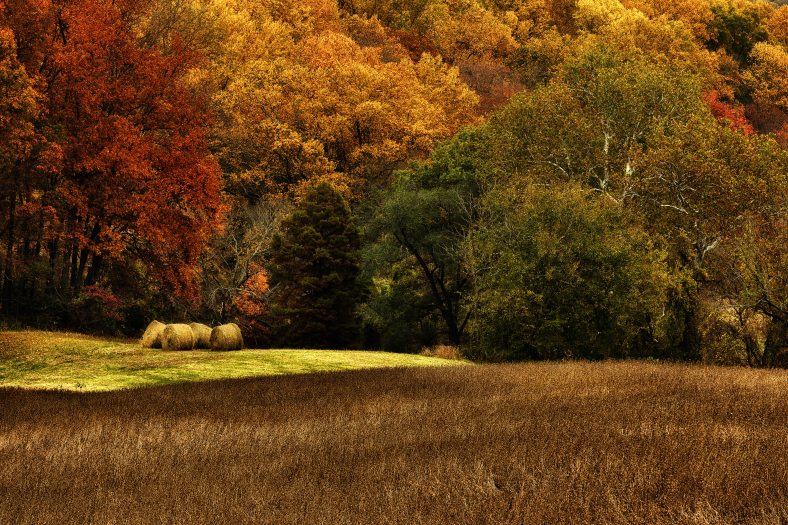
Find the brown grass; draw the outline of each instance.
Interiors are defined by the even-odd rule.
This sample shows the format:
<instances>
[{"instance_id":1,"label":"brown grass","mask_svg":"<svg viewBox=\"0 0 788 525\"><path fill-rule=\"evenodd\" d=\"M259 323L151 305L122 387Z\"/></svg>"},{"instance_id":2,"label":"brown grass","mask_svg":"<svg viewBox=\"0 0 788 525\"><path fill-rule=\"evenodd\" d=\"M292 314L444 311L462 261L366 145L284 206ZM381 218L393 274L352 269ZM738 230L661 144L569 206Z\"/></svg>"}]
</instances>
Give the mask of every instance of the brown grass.
<instances>
[{"instance_id":1,"label":"brown grass","mask_svg":"<svg viewBox=\"0 0 788 525\"><path fill-rule=\"evenodd\" d=\"M459 360L463 359L462 355L459 348L455 346L443 345L435 345L437 346L423 347L419 354L420 355L428 357L435 357L443 359L455 360Z\"/></svg>"},{"instance_id":2,"label":"brown grass","mask_svg":"<svg viewBox=\"0 0 788 525\"><path fill-rule=\"evenodd\" d=\"M0 389L0 523L283 523L316 524L360 523L653 524L782 524L788 520L788 380L786 371L631 363L564 363L383 370L225 381L96 394L51 393Z\"/></svg>"}]
</instances>

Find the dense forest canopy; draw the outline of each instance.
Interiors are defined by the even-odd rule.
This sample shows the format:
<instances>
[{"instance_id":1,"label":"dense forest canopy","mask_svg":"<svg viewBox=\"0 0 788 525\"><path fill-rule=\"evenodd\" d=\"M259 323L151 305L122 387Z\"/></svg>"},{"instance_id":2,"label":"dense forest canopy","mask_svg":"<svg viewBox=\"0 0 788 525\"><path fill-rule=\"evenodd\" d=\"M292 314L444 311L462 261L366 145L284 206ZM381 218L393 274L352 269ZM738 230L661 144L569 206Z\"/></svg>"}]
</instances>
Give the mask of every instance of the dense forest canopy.
<instances>
[{"instance_id":1,"label":"dense forest canopy","mask_svg":"<svg viewBox=\"0 0 788 525\"><path fill-rule=\"evenodd\" d=\"M135 334L152 317L239 322L248 338L260 345L364 345L409 352L440 343L460 345L467 356L489 359L652 356L772 365L788 363L788 216L788 5L757 0L0 0L0 314L5 322ZM308 334L284 327L309 326Z\"/></svg>"}]
</instances>

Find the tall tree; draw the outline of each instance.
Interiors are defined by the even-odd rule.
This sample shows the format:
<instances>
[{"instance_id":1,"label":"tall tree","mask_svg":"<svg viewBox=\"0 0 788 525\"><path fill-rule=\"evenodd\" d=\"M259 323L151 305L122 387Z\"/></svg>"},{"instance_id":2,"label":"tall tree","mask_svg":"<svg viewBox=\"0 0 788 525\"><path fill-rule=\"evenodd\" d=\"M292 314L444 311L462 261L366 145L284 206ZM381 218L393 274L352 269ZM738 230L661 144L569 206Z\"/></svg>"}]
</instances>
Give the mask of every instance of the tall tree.
<instances>
[{"instance_id":1,"label":"tall tree","mask_svg":"<svg viewBox=\"0 0 788 525\"><path fill-rule=\"evenodd\" d=\"M8 303L14 283L15 244L18 232L17 217L19 209L29 197L31 181L27 180L25 169L38 139L34 123L39 114L40 96L33 86L33 82L18 59L14 32L10 28L0 27L0 207L4 212L0 218L0 230L3 234L0 263L0 308Z\"/></svg>"},{"instance_id":2,"label":"tall tree","mask_svg":"<svg viewBox=\"0 0 788 525\"><path fill-rule=\"evenodd\" d=\"M655 353L657 340L670 340L665 308L670 280L665 253L638 224L636 218L621 207L576 183L511 188L501 187L487 193L483 199L484 219L476 224L465 245L471 254L469 265L474 277L473 299L476 316L471 329L469 353L476 357L491 359L535 359L624 357L641 352Z\"/></svg>"},{"instance_id":3,"label":"tall tree","mask_svg":"<svg viewBox=\"0 0 788 525\"><path fill-rule=\"evenodd\" d=\"M351 345L357 342L359 324L356 310L363 296L363 287L358 283L360 234L352 219L350 209L340 193L329 184L324 182L308 190L296 206L291 216L283 222L282 233L274 236L271 246L269 270L274 310L274 330L283 344L305 347L333 348Z\"/></svg>"},{"instance_id":4,"label":"tall tree","mask_svg":"<svg viewBox=\"0 0 788 525\"><path fill-rule=\"evenodd\" d=\"M14 0L4 14L5 21L26 35L24 57L28 71L33 71L43 79L46 113L44 124L62 148L62 163L58 171L42 181L34 194L46 203L47 214L39 213L30 233L13 241L28 255L28 266L35 260L46 261L50 269L46 286L60 289L63 296L77 294L83 285L98 283L114 265L153 274L162 286L182 296L196 296L197 260L208 238L219 224L223 208L220 199L220 170L208 152L205 134L209 121L204 102L186 88L183 79L197 58L175 42L165 51L141 43L135 25L143 10L144 2L128 1L71 0L47 5L31 0ZM30 37L32 26L39 38Z\"/></svg>"},{"instance_id":5,"label":"tall tree","mask_svg":"<svg viewBox=\"0 0 788 525\"><path fill-rule=\"evenodd\" d=\"M459 345L472 312L467 307L465 295L471 285L463 257L461 245L475 219L475 204L480 192L478 174L486 146L484 134L476 130L468 130L460 133L451 141L436 149L429 162L400 173L397 182L382 195L382 199L369 220L366 232L373 242L366 251L366 259L378 276L390 280L391 289L398 289L398 279L411 280L407 272L402 272L403 266L409 266L417 276L432 311L440 314L448 343ZM381 329L386 330L387 319L383 319Z\"/></svg>"}]
</instances>

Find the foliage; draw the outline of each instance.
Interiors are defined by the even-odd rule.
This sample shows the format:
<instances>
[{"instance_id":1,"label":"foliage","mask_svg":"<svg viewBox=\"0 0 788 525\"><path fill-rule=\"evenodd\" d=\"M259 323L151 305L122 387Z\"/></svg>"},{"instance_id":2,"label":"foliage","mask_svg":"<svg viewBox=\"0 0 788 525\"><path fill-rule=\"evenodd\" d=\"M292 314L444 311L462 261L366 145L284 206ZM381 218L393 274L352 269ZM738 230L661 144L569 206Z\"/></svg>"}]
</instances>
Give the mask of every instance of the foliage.
<instances>
[{"instance_id":1,"label":"foliage","mask_svg":"<svg viewBox=\"0 0 788 525\"><path fill-rule=\"evenodd\" d=\"M220 173L216 161L208 154L205 133L209 120L199 97L185 88L181 80L196 60L191 52L174 44L166 53L140 44L133 23L142 6L134 1L111 3L94 0L73 0L50 6L29 0L14 0L0 16L0 23L10 26L27 48L18 53L29 76L34 74L45 112L36 127L56 145L39 152L24 173L29 177L24 185L16 175L15 194L4 211L9 220L6 257L27 268L40 264L49 271L34 278L16 279L9 285L19 293L26 287L34 293L78 295L83 285L94 285L117 268L141 263L175 294L192 300L196 295L197 260L210 235L219 226L223 209L219 195Z\"/></svg>"},{"instance_id":2,"label":"foliage","mask_svg":"<svg viewBox=\"0 0 788 525\"><path fill-rule=\"evenodd\" d=\"M773 213L780 193L781 179L778 168L785 165L785 155L772 141L755 136L749 137L708 119L689 120L672 134L660 133L654 136L653 146L641 162L638 192L651 198L633 202L649 219L650 225L657 231L669 231L673 233L676 253L699 269L703 268L706 258L724 243L734 239L743 226L746 213Z\"/></svg>"},{"instance_id":3,"label":"foliage","mask_svg":"<svg viewBox=\"0 0 788 525\"><path fill-rule=\"evenodd\" d=\"M648 62L625 62L615 53L602 46L593 48L576 60L568 63L563 73L564 82L557 82L513 99L509 105L491 119L491 137L496 176L511 178L516 174L526 182L577 181L582 182L617 200L629 197L633 166L647 145L648 137L659 128L668 130L698 111L703 111L695 78Z\"/></svg>"},{"instance_id":4,"label":"foliage","mask_svg":"<svg viewBox=\"0 0 788 525\"><path fill-rule=\"evenodd\" d=\"M79 295L74 298L69 306L69 314L71 323L82 332L91 333L118 333L120 329L120 324L123 320L122 311L124 304L111 290L95 285L82 287Z\"/></svg>"},{"instance_id":5,"label":"foliage","mask_svg":"<svg viewBox=\"0 0 788 525\"><path fill-rule=\"evenodd\" d=\"M733 4L720 4L712 5L713 18L711 22L711 37L708 44L713 48L722 49L742 63L746 61L753 47L759 42L765 41L768 35L762 24L760 15L754 6L748 6L741 10L737 9Z\"/></svg>"},{"instance_id":6,"label":"foliage","mask_svg":"<svg viewBox=\"0 0 788 525\"><path fill-rule=\"evenodd\" d=\"M461 252L461 243L475 219L474 206L480 190L476 172L485 149L485 139L480 132L469 130L437 149L428 163L400 173L399 180L381 198L368 222L367 235L373 242L366 251L366 261L370 271L383 276L387 284L376 296L369 309L374 312L377 326L385 333L395 329L399 334L418 333L419 318L429 318L431 313L439 313L448 343L455 345L460 343L471 313L463 302L470 283ZM435 342L421 339L407 344L406 348L418 348ZM409 304L401 316L391 315L390 310L400 304Z\"/></svg>"},{"instance_id":7,"label":"foliage","mask_svg":"<svg viewBox=\"0 0 788 525\"><path fill-rule=\"evenodd\" d=\"M436 344L441 337L440 328L444 322L436 311L434 300L430 292L425 286L423 275L406 260L398 264L394 264L387 268L377 268L379 275L374 278L370 295L360 311L365 323L365 346L376 346L388 351L394 352L417 353L422 347Z\"/></svg>"},{"instance_id":8,"label":"foliage","mask_svg":"<svg viewBox=\"0 0 788 525\"><path fill-rule=\"evenodd\" d=\"M746 134L750 134L754 133L754 129L748 120L742 107L733 105L720 99L719 95L716 91L712 91L704 93L703 97L713 115L718 119L727 121L732 130L740 130Z\"/></svg>"},{"instance_id":9,"label":"foliage","mask_svg":"<svg viewBox=\"0 0 788 525\"><path fill-rule=\"evenodd\" d=\"M252 205L238 199L228 217L227 224L221 235L215 235L209 248L204 254L201 262L203 281L203 298L202 303L205 317L219 323L242 318L241 326L264 313L267 307L268 280L264 267L273 236L278 230L290 207L287 202L277 198L270 198Z\"/></svg>"},{"instance_id":10,"label":"foliage","mask_svg":"<svg viewBox=\"0 0 788 525\"><path fill-rule=\"evenodd\" d=\"M533 186L510 193L507 189L488 194L484 199L490 215L474 229L468 241L475 287L474 293L475 321L472 327L470 355L490 359L532 359L624 357L638 353L649 353L647 347L668 336L661 325L670 279L665 254L622 208L575 185L553 185L548 188Z\"/></svg>"},{"instance_id":11,"label":"foliage","mask_svg":"<svg viewBox=\"0 0 788 525\"><path fill-rule=\"evenodd\" d=\"M322 183L309 190L296 205L291 215L283 221L282 232L274 235L271 245L268 270L272 292L274 327L279 341L292 346L337 348L357 344L358 330L357 307L362 298L363 289L358 281L360 234L352 219L349 208L339 192L327 183Z\"/></svg>"},{"instance_id":12,"label":"foliage","mask_svg":"<svg viewBox=\"0 0 788 525\"><path fill-rule=\"evenodd\" d=\"M720 282L722 294L730 299L737 308L741 320L758 315L765 318L766 326L762 339L750 331L740 334L746 344L748 362L753 365L788 367L788 275L785 270L788 265L788 230L786 222L786 203L784 193L774 213L770 218L749 219L742 231L729 248L725 258L721 258L717 271L728 278ZM783 186L786 171L783 171Z\"/></svg>"},{"instance_id":13,"label":"foliage","mask_svg":"<svg viewBox=\"0 0 788 525\"><path fill-rule=\"evenodd\" d=\"M781 175L786 156L771 139L738 132L712 118L700 95L694 78L657 65L627 62L603 49L593 50L568 65L563 81L540 89L518 98L491 120L490 131L494 162L489 178L495 185L504 180L512 187L570 182L581 183L640 216L647 230L668 239L670 265L681 275L669 297L670 316L684 331L680 345L685 356L697 355L699 342L697 308L699 288L709 279L728 279L723 275L708 275L708 257L724 257L720 247L730 244L740 234L747 212L766 217L780 208L779 196L785 193ZM728 109L712 98L712 110Z\"/></svg>"},{"instance_id":14,"label":"foliage","mask_svg":"<svg viewBox=\"0 0 788 525\"><path fill-rule=\"evenodd\" d=\"M785 113L788 113L788 52L784 46L777 45L761 42L754 46L750 55L752 63L749 72L748 78L754 101L760 104L775 106Z\"/></svg>"},{"instance_id":15,"label":"foliage","mask_svg":"<svg viewBox=\"0 0 788 525\"><path fill-rule=\"evenodd\" d=\"M40 96L22 64L18 61L15 35L11 29L0 27L0 91L3 95L0 99L0 205L5 212L0 217L0 223L3 227L4 237L0 252L2 256L0 270L0 309L7 310L12 297L15 280L15 270L18 264L14 255L18 209L26 207L24 201L20 201L20 188L30 187L32 180L22 169L30 160L42 139L36 132L34 124L40 113Z\"/></svg>"},{"instance_id":16,"label":"foliage","mask_svg":"<svg viewBox=\"0 0 788 525\"><path fill-rule=\"evenodd\" d=\"M412 56L377 20L357 17L341 18L334 2L259 1L251 11L246 2L157 2L157 9L144 30L152 41L168 40L183 33L192 34L193 46L207 54L208 60L190 74L191 84L206 90L219 117L212 134L213 146L225 174L228 192L255 202L273 193L297 198L307 188L325 179L344 191L346 197L361 197L373 185L386 182L392 171L413 157L426 156L434 145L473 120L476 97L460 80L458 71L434 55Z\"/></svg>"}]
</instances>

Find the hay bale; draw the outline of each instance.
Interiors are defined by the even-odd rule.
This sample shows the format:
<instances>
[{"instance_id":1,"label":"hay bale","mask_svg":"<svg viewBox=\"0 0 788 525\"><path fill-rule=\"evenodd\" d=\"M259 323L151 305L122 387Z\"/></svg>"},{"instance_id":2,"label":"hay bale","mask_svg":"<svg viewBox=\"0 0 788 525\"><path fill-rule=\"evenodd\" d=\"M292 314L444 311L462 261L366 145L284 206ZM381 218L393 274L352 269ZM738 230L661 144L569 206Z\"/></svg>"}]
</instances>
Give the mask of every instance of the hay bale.
<instances>
[{"instance_id":1,"label":"hay bale","mask_svg":"<svg viewBox=\"0 0 788 525\"><path fill-rule=\"evenodd\" d=\"M239 350L243 348L243 340L241 331L237 324L229 323L213 328L210 339L210 345L212 350Z\"/></svg>"},{"instance_id":2,"label":"hay bale","mask_svg":"<svg viewBox=\"0 0 788 525\"><path fill-rule=\"evenodd\" d=\"M195 348L202 349L210 349L212 345L210 341L212 330L209 326L199 323L192 322L194 323L188 323L193 332L195 339Z\"/></svg>"},{"instance_id":3,"label":"hay bale","mask_svg":"<svg viewBox=\"0 0 788 525\"><path fill-rule=\"evenodd\" d=\"M140 341L141 346L145 348L161 348L161 335L166 325L154 319L147 327L144 332Z\"/></svg>"},{"instance_id":4,"label":"hay bale","mask_svg":"<svg viewBox=\"0 0 788 525\"><path fill-rule=\"evenodd\" d=\"M163 329L161 340L163 350L190 350L194 348L195 344L195 337L190 326L186 324L169 324Z\"/></svg>"}]
</instances>

